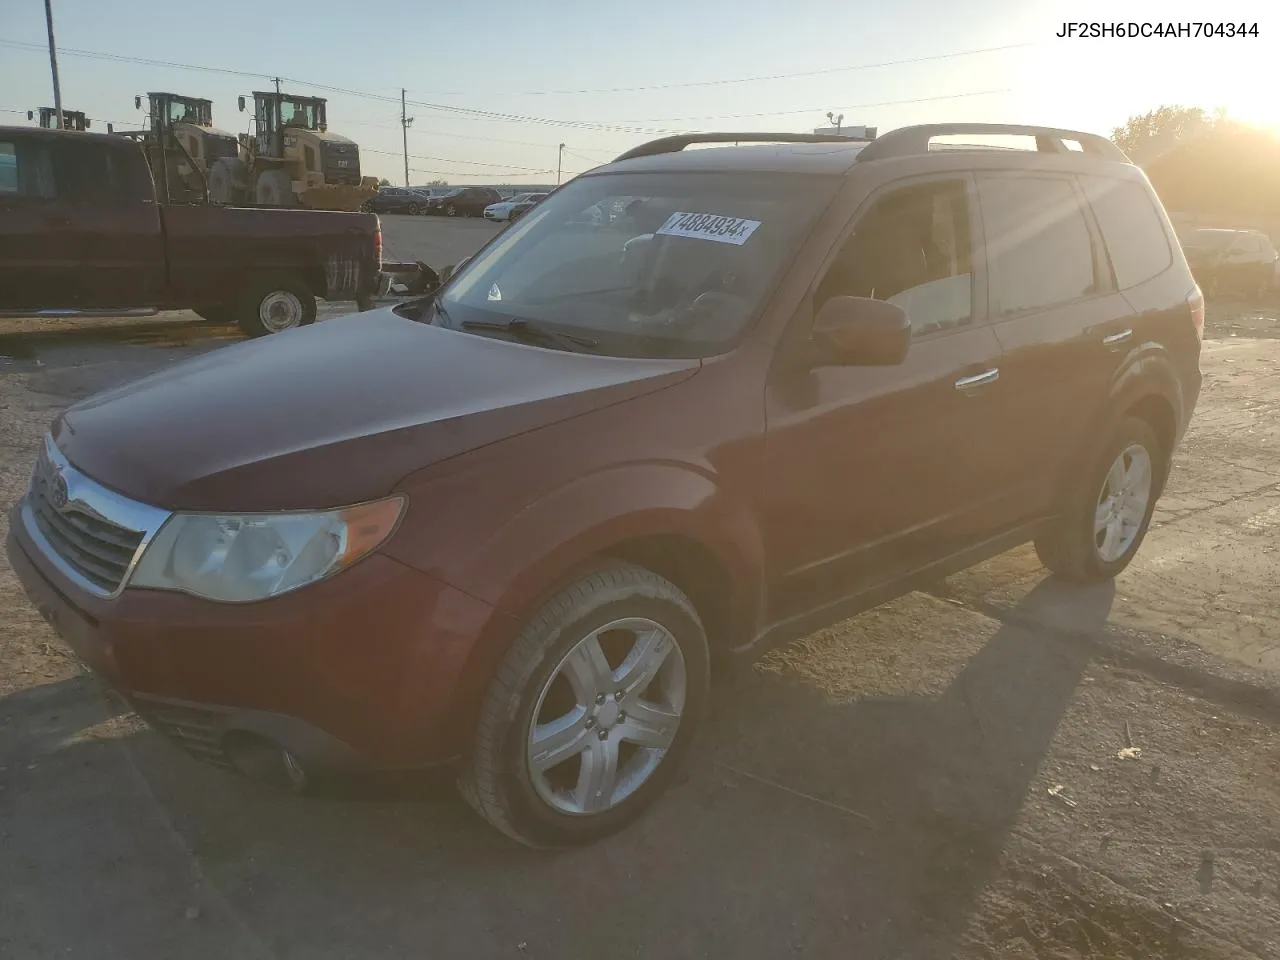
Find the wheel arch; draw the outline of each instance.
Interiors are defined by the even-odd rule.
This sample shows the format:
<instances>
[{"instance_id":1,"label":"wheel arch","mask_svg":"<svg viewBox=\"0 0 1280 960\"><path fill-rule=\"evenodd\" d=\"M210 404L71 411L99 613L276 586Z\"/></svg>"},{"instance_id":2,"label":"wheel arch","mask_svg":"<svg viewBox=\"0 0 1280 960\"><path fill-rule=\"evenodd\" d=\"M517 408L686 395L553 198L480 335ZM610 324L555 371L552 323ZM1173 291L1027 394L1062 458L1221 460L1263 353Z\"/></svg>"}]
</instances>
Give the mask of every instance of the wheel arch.
<instances>
[{"instance_id":1,"label":"wheel arch","mask_svg":"<svg viewBox=\"0 0 1280 960\"><path fill-rule=\"evenodd\" d=\"M764 550L759 530L747 505L720 492L707 475L667 464L612 470L573 482L521 511L490 536L465 566L491 574L487 586L470 591L496 608L492 627L470 653L449 712L457 725L449 739L466 738L473 729L488 678L518 633L521 624L551 597L588 572L612 561L632 563L665 577L689 597L702 621L713 651L729 649L735 638L755 635L765 599ZM644 490L644 509L619 509L619 490L623 496Z\"/></svg>"}]
</instances>

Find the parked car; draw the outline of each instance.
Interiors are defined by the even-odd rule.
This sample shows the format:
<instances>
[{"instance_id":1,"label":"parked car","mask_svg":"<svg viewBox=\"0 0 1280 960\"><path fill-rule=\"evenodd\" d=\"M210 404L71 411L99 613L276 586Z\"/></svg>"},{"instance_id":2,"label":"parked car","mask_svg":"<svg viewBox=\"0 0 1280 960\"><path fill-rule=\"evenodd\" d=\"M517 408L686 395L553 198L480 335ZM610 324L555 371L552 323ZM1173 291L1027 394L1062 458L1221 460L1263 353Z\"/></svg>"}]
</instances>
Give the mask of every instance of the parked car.
<instances>
[{"instance_id":1,"label":"parked car","mask_svg":"<svg viewBox=\"0 0 1280 960\"><path fill-rule=\"evenodd\" d=\"M1267 235L1256 230L1216 229L1205 228L1192 231L1183 242L1183 249L1190 267L1208 296L1227 294L1262 296L1271 290L1277 274L1277 252Z\"/></svg>"},{"instance_id":2,"label":"parked car","mask_svg":"<svg viewBox=\"0 0 1280 960\"><path fill-rule=\"evenodd\" d=\"M549 194L528 194L525 198L512 203L507 215L508 222L517 220L540 203Z\"/></svg>"},{"instance_id":3,"label":"parked car","mask_svg":"<svg viewBox=\"0 0 1280 960\"><path fill-rule=\"evenodd\" d=\"M366 212L379 213L398 213L412 215L420 215L424 211L428 195L414 188L396 187L380 187L377 193L363 204L363 208Z\"/></svg>"},{"instance_id":4,"label":"parked car","mask_svg":"<svg viewBox=\"0 0 1280 960\"><path fill-rule=\"evenodd\" d=\"M312 323L316 315L316 298L371 304L380 282L381 232L378 217L366 213L252 208L158 202L150 170L138 142L118 136L32 128L0 127L0 156L13 157L14 189L0 190L0 315L139 315L163 309L191 309L212 320L236 322L251 336L272 333Z\"/></svg>"},{"instance_id":5,"label":"parked car","mask_svg":"<svg viewBox=\"0 0 1280 960\"><path fill-rule=\"evenodd\" d=\"M515 209L520 208L520 213L524 212L546 196L546 193L520 193L509 199L493 203L484 208L483 215L486 220L503 221L516 218L512 215Z\"/></svg>"},{"instance_id":6,"label":"parked car","mask_svg":"<svg viewBox=\"0 0 1280 960\"><path fill-rule=\"evenodd\" d=\"M426 202L425 212L432 214L441 214L452 217L459 216L481 216L488 205L501 202L502 197L496 190L486 187L456 187L438 196L429 198Z\"/></svg>"},{"instance_id":7,"label":"parked car","mask_svg":"<svg viewBox=\"0 0 1280 960\"><path fill-rule=\"evenodd\" d=\"M1045 128L962 124L902 128L867 144L818 135L714 134L656 140L576 179L545 199L539 218L461 262L438 292L394 307L211 353L71 407L52 422L26 495L11 514L7 554L28 595L81 657L153 724L195 755L296 788L334 770L454 765L466 799L499 830L530 845L580 844L619 830L656 799L686 758L707 699L714 656L753 655L1027 541L1063 580L1089 584L1114 578L1138 551L1199 392L1204 304L1162 207L1142 172L1105 138ZM1024 133L1042 152L930 150L934 136ZM597 230L582 213L623 208L626 229ZM683 147L739 141L770 144L683 151Z\"/></svg>"}]
</instances>

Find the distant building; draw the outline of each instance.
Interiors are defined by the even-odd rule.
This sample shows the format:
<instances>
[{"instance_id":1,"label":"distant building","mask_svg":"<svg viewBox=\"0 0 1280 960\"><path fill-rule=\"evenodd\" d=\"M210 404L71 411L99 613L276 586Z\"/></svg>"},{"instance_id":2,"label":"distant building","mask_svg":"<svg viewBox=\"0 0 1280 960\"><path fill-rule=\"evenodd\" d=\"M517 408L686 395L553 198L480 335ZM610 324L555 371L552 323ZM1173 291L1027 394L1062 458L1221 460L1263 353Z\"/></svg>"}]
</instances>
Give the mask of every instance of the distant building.
<instances>
[{"instance_id":1,"label":"distant building","mask_svg":"<svg viewBox=\"0 0 1280 960\"><path fill-rule=\"evenodd\" d=\"M813 134L818 135L835 135L847 137L851 139L871 140L877 137L878 128L873 126L847 126L843 125L839 127L827 127L814 129Z\"/></svg>"}]
</instances>

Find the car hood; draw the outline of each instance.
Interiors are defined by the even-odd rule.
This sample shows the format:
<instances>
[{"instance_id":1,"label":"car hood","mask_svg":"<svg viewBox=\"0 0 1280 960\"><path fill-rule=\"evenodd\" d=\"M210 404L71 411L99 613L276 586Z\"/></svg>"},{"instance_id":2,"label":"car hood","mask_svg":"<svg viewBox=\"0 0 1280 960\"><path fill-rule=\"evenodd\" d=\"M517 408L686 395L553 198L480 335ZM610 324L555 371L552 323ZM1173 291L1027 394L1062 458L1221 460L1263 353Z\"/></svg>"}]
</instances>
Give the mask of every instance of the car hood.
<instances>
[{"instance_id":1,"label":"car hood","mask_svg":"<svg viewBox=\"0 0 1280 960\"><path fill-rule=\"evenodd\" d=\"M217 511L312 509L354 503L388 494L409 473L480 446L664 388L695 374L698 360L610 358L545 349L409 321L388 309L358 314L224 348L95 396L70 408L55 421L52 434L61 451L83 472L129 497L167 509Z\"/></svg>"}]
</instances>

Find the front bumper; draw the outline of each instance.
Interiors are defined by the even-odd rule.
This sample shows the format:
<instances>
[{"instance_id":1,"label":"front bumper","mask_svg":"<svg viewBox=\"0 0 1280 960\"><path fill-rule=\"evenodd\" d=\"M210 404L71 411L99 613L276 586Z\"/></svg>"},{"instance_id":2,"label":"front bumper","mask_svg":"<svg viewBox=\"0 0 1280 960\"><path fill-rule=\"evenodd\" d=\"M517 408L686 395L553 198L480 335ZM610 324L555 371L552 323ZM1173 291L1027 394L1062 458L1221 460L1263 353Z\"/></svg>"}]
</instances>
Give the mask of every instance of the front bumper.
<instances>
[{"instance_id":1,"label":"front bumper","mask_svg":"<svg viewBox=\"0 0 1280 960\"><path fill-rule=\"evenodd\" d=\"M199 758L225 764L227 735L240 731L264 737L288 749L306 767L320 771L417 768L449 761L463 751L470 731L456 720L472 713L482 688L459 689L478 638L494 624L494 608L378 553L331 579L271 600L250 604L219 604L172 592L129 588L113 600L93 597L65 578L34 544L16 508L11 513L6 553L29 598L76 654L98 676L125 697L145 720Z\"/></svg>"}]
</instances>

